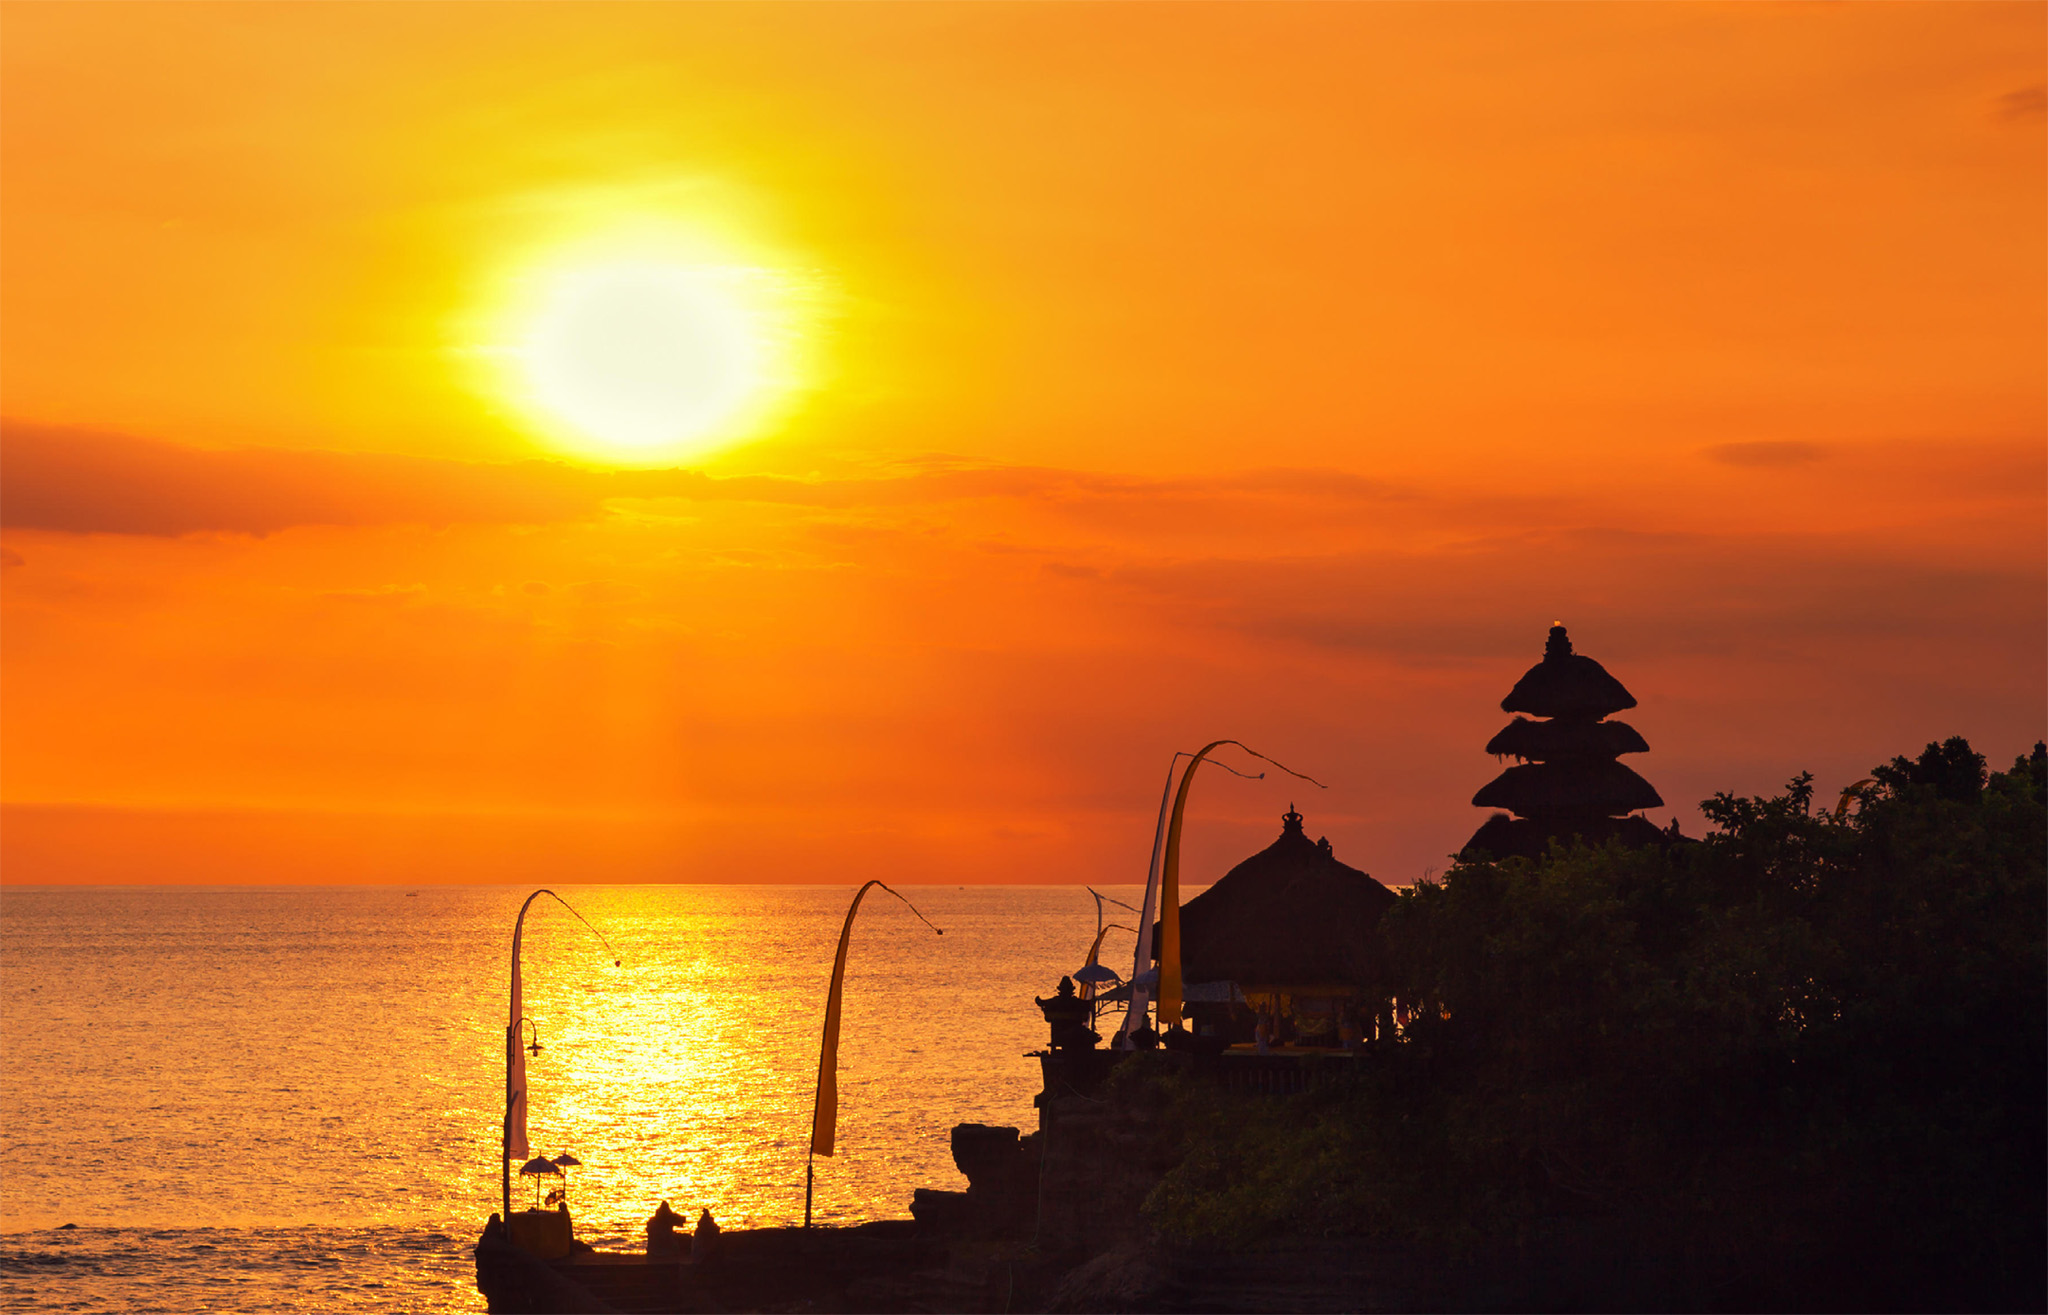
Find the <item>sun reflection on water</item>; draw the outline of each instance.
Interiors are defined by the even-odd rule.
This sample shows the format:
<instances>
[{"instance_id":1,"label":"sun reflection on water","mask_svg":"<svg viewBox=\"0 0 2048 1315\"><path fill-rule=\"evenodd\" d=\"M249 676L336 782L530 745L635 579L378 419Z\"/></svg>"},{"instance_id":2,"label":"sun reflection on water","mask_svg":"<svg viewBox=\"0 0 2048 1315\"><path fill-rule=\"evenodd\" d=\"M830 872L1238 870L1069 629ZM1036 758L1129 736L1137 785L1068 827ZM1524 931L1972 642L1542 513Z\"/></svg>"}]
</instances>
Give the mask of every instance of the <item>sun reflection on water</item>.
<instances>
[{"instance_id":1,"label":"sun reflection on water","mask_svg":"<svg viewBox=\"0 0 2048 1315\"><path fill-rule=\"evenodd\" d=\"M11 890L0 930L0 1005L14 1080L0 1097L0 1154L37 1172L0 1202L0 1228L426 1226L469 1237L497 1208L507 958L513 919L528 888L376 888L140 889ZM634 1243L658 1200L690 1214L708 1206L726 1227L801 1220L805 1154L825 992L851 886L797 888L709 886L559 888L618 947L621 968L568 913L541 901L526 920L525 1003L546 1048L528 1063L533 1153L577 1155L568 1193L580 1236ZM905 888L946 935L938 938L892 900L864 906L851 941L843 1019L838 1155L817 1160L817 1216L828 1223L905 1215L915 1187L960 1187L946 1133L962 1120L1032 1127L1042 1021L1031 1003L1084 958L1095 914L1080 888Z\"/></svg>"},{"instance_id":2,"label":"sun reflection on water","mask_svg":"<svg viewBox=\"0 0 2048 1315\"><path fill-rule=\"evenodd\" d=\"M848 893L838 889L732 893L729 888L691 888L681 901L674 890L605 890L578 901L619 947L626 966L615 970L595 957L581 929L565 916L529 933L526 1012L540 1024L550 1047L530 1065L529 1134L537 1154L571 1150L587 1162L571 1180L570 1203L586 1228L601 1221L625 1230L663 1199L691 1212L707 1204L728 1224L788 1223L800 1219L805 1145L816 1073L818 1033L833 941ZM840 1155L818 1161L818 1214L826 1221L903 1215L915 1185L957 1186L944 1136L951 1123L979 1117L1028 1123L1036 1071L1022 1056L1042 1028L1027 993L1064 962L1015 953L1026 920L992 920L975 903L916 892L926 903L955 904L956 940L939 942L903 911L877 907L856 923L849 959L841 1063ZM990 949L1020 972L1015 993L988 974ZM1009 997L1006 1009L993 1009L990 987Z\"/></svg>"}]
</instances>

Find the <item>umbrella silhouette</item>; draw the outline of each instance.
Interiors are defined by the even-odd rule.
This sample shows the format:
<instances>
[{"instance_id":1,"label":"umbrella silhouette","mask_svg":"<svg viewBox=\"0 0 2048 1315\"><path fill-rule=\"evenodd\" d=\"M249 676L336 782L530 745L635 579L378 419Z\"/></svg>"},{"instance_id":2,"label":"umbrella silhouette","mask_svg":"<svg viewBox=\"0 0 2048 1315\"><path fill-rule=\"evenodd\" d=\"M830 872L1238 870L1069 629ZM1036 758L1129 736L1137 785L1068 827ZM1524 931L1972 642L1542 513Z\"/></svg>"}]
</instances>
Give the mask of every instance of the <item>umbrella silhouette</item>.
<instances>
[{"instance_id":1,"label":"umbrella silhouette","mask_svg":"<svg viewBox=\"0 0 2048 1315\"><path fill-rule=\"evenodd\" d=\"M565 1152L554 1157L552 1162L561 1170L564 1180L562 1191L565 1200L566 1190L567 1171L573 1167L581 1167L583 1162L571 1153Z\"/></svg>"},{"instance_id":2,"label":"umbrella silhouette","mask_svg":"<svg viewBox=\"0 0 2048 1315\"><path fill-rule=\"evenodd\" d=\"M519 1170L520 1175L535 1178L536 1202L535 1208L539 1208L540 1178L544 1176L561 1176L562 1171L555 1162L545 1157L537 1156L525 1163Z\"/></svg>"},{"instance_id":3,"label":"umbrella silhouette","mask_svg":"<svg viewBox=\"0 0 2048 1315\"><path fill-rule=\"evenodd\" d=\"M1091 963L1074 972L1072 976L1075 981L1099 984L1120 982L1120 977L1114 970L1100 963Z\"/></svg>"}]
</instances>

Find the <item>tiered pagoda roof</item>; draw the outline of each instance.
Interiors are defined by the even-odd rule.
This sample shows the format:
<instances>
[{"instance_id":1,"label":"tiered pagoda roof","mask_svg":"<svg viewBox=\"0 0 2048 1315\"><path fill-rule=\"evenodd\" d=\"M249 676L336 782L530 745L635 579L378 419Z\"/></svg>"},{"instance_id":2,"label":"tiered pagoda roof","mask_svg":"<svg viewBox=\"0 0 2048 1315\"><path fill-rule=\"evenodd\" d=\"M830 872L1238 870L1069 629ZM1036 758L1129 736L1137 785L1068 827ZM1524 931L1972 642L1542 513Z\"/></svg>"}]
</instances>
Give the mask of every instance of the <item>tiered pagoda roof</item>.
<instances>
[{"instance_id":1,"label":"tiered pagoda roof","mask_svg":"<svg viewBox=\"0 0 2048 1315\"><path fill-rule=\"evenodd\" d=\"M1523 717L1517 717L1488 742L1484 752L1498 756L1510 756L1529 761L1552 761L1574 756L1616 757L1622 754L1646 752L1649 746L1632 726L1620 721L1602 721L1589 724L1578 721L1553 721L1533 722Z\"/></svg>"},{"instance_id":2,"label":"tiered pagoda roof","mask_svg":"<svg viewBox=\"0 0 2048 1315\"><path fill-rule=\"evenodd\" d=\"M1569 814L1605 817L1661 806L1664 801L1646 779L1622 764L1590 757L1535 762L1509 768L1472 797L1475 806L1504 808L1526 819Z\"/></svg>"},{"instance_id":3,"label":"tiered pagoda roof","mask_svg":"<svg viewBox=\"0 0 2048 1315\"><path fill-rule=\"evenodd\" d=\"M1554 624L1548 635L1544 659L1525 673L1502 702L1502 711L1527 713L1538 717L1595 720L1636 706L1636 698L1597 661L1574 652L1563 624Z\"/></svg>"},{"instance_id":4,"label":"tiered pagoda roof","mask_svg":"<svg viewBox=\"0 0 2048 1315\"><path fill-rule=\"evenodd\" d=\"M1482 850L1497 858L1541 855L1553 840L1569 842L1574 836L1593 843L1617 837L1631 844L1652 843L1663 834L1634 811L1662 806L1663 800L1647 780L1617 760L1620 755L1647 751L1649 746L1632 726L1604 718L1637 705L1634 696L1595 660L1575 653L1562 623L1550 630L1543 660L1524 674L1502 702L1502 710L1545 719L1517 716L1488 742L1487 752L1520 759L1474 795L1474 806L1504 808L1514 815L1496 814L1467 841L1467 850Z\"/></svg>"}]
</instances>

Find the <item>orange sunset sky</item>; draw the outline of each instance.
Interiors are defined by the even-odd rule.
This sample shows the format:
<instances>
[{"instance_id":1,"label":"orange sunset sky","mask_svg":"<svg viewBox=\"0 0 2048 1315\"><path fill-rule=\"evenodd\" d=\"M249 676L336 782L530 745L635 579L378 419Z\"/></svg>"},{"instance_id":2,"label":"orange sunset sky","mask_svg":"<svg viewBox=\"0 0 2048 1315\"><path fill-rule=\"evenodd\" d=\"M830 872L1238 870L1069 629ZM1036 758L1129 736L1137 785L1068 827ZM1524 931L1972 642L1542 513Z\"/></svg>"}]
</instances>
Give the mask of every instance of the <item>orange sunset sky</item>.
<instances>
[{"instance_id":1,"label":"orange sunset sky","mask_svg":"<svg viewBox=\"0 0 2048 1315\"><path fill-rule=\"evenodd\" d=\"M1879 760L1958 733L2004 765L2048 723L2044 406L2048 9L2038 4L681 5L9 4L0 9L0 496L4 496L4 875L7 882L1142 881L1167 755L1232 735L1330 785L1204 775L1193 796L1187 878L1202 882L1270 840L1291 800L1345 860L1397 886L1441 866L1486 815L1467 801L1499 768L1481 749L1554 618L1635 692L1644 773L1693 835L1709 793L1769 791L1808 768L1827 799ZM622 437L609 371L625 349L575 308L674 283L715 403Z\"/></svg>"}]
</instances>

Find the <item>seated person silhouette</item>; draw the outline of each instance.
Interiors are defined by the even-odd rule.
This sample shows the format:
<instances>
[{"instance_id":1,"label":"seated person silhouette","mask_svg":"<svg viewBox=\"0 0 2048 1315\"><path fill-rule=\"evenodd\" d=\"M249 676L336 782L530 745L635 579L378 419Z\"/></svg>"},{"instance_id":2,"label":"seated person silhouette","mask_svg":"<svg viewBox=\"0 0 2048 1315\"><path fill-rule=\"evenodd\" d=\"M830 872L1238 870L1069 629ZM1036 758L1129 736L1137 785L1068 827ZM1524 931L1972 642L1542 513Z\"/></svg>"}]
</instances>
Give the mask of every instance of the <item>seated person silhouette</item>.
<instances>
[{"instance_id":1,"label":"seated person silhouette","mask_svg":"<svg viewBox=\"0 0 2048 1315\"><path fill-rule=\"evenodd\" d=\"M677 1227L684 1222L664 1199L646 1225L647 1241L647 1254L650 1259L681 1259L683 1255L683 1239L677 1235Z\"/></svg>"}]
</instances>

